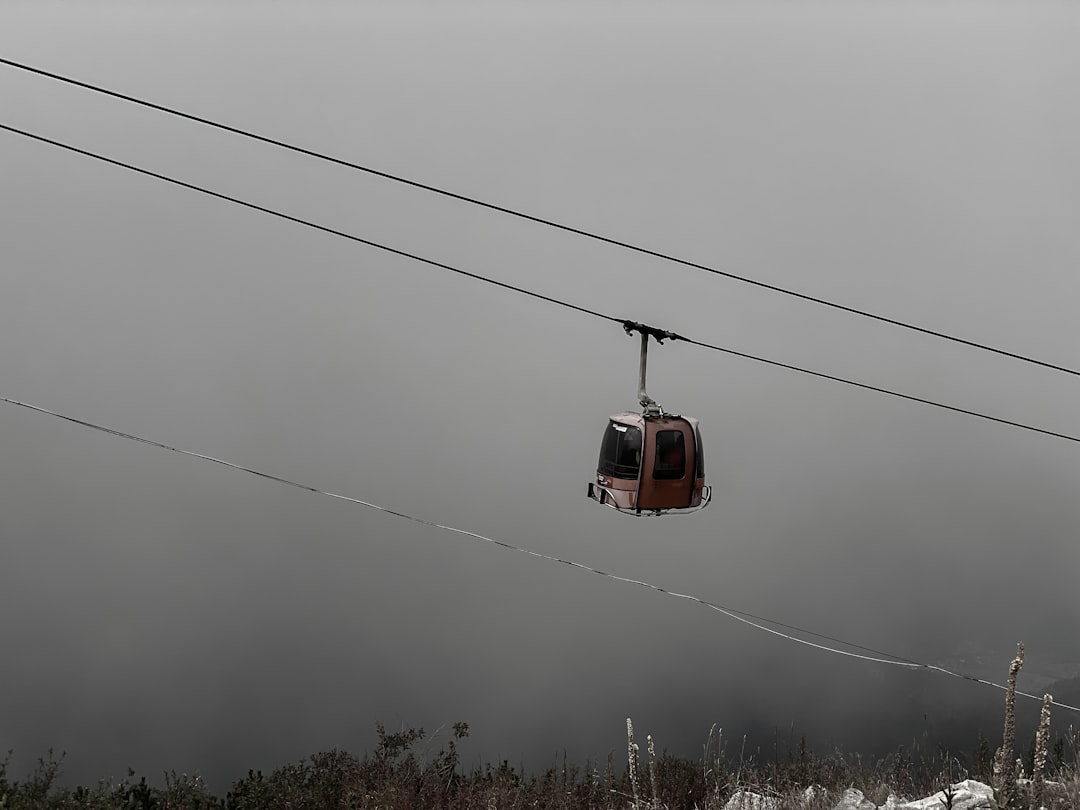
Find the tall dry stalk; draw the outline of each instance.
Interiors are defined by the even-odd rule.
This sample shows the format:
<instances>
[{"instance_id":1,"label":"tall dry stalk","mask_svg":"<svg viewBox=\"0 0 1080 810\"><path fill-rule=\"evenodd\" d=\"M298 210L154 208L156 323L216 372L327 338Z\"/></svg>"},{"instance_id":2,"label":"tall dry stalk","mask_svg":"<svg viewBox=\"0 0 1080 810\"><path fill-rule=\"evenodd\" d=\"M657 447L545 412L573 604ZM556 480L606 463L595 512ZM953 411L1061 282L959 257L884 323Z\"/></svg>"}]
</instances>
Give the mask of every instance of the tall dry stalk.
<instances>
[{"instance_id":1,"label":"tall dry stalk","mask_svg":"<svg viewBox=\"0 0 1080 810\"><path fill-rule=\"evenodd\" d=\"M647 748L649 759L649 769L652 797L652 806L653 810L660 810L658 775L655 748L652 736L647 734Z\"/></svg>"},{"instance_id":2,"label":"tall dry stalk","mask_svg":"<svg viewBox=\"0 0 1080 810\"><path fill-rule=\"evenodd\" d=\"M1024 651L1023 643L1018 643L1017 654L1010 665L1006 691L1004 735L1002 748L997 751L994 760L994 788L999 797L1001 806L1008 808L1016 806L1017 800L1016 780L1018 771L1013 755L1015 743L1015 707L1017 674L1023 665Z\"/></svg>"},{"instance_id":3,"label":"tall dry stalk","mask_svg":"<svg viewBox=\"0 0 1080 810\"><path fill-rule=\"evenodd\" d=\"M1050 725L1050 710L1053 700L1051 694L1044 694L1043 703L1038 730L1036 735L1033 771L1033 789L1032 808L1038 808L1043 805L1045 794L1045 771Z\"/></svg>"},{"instance_id":4,"label":"tall dry stalk","mask_svg":"<svg viewBox=\"0 0 1080 810\"><path fill-rule=\"evenodd\" d=\"M639 795L637 775L637 769L638 761L637 757L638 745L634 742L632 720L628 717L626 723L627 728L628 746L628 767L632 793L634 810L638 810L639 806Z\"/></svg>"}]
</instances>

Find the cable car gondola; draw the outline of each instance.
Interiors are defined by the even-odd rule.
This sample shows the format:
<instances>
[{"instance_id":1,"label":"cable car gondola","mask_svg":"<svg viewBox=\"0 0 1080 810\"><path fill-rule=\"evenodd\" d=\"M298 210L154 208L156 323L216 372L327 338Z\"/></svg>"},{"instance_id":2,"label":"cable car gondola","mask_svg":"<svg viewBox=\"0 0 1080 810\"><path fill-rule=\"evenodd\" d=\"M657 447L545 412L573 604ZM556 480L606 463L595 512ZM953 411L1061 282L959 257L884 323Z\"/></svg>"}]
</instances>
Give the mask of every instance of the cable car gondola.
<instances>
[{"instance_id":1,"label":"cable car gondola","mask_svg":"<svg viewBox=\"0 0 1080 810\"><path fill-rule=\"evenodd\" d=\"M588 484L588 496L602 504L634 516L697 511L706 507L711 499L711 488L705 485L703 444L698 419L667 413L646 393L645 383L648 339L652 336L659 344L664 338L677 339L677 335L626 320L623 325L628 334L640 332L639 400L643 409L641 413L625 412L611 415L602 440L595 482Z\"/></svg>"}]
</instances>

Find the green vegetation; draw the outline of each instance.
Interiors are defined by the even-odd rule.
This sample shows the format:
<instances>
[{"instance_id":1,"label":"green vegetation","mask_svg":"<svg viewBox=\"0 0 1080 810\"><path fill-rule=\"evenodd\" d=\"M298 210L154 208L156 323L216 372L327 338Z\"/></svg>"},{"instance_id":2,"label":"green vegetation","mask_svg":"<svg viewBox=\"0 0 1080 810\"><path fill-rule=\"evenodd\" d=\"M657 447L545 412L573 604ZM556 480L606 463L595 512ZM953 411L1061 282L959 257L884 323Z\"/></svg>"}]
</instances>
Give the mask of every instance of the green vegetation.
<instances>
[{"instance_id":1,"label":"green vegetation","mask_svg":"<svg viewBox=\"0 0 1080 810\"><path fill-rule=\"evenodd\" d=\"M517 810L723 810L732 798L750 792L760 797L745 806L808 810L852 809L859 801L841 803L845 791L855 788L876 807L938 794L942 808L953 807L953 785L970 778L992 786L1000 810L1080 810L1080 732L1071 727L1054 738L1050 732L1051 697L1046 695L1038 729L1025 753L1016 757L1014 708L1017 673L1024 662L1022 645L1011 665L1006 696L1003 744L995 750L982 736L968 753L933 750L916 742L874 762L843 752L814 753L805 737L775 733L768 750L748 749L746 737L732 741L714 727L707 736L701 760L691 761L657 752L653 739L647 736L645 764L628 718L626 759L572 765L564 758L539 774L527 774L504 762L464 771L456 743L469 735L468 723L455 723L449 738L435 756L426 755L433 738L417 727L391 732L377 723L378 747L361 758L339 749L320 753L265 774L251 770L222 797L210 793L200 777L165 773L163 787L152 786L131 771L123 781L71 788L57 785L62 762L51 750L22 782L9 780L10 754L0 762L0 810L202 810L207 807L228 810Z\"/></svg>"},{"instance_id":2,"label":"green vegetation","mask_svg":"<svg viewBox=\"0 0 1080 810\"><path fill-rule=\"evenodd\" d=\"M410 728L391 733L379 724L376 751L361 758L340 750L326 751L268 773L252 772L236 782L224 797L212 795L198 777L166 773L163 787L154 787L133 773L117 784L103 782L93 787L64 788L57 785L62 759L50 753L38 761L26 781L10 781L6 760L0 762L0 810L170 810L291 808L295 810L354 809L403 810L417 808L501 810L532 808L558 810L648 808L719 810L741 789L778 799L778 808L833 810L847 788L859 788L875 805L883 805L891 794L911 799L927 796L967 777L992 784L994 778L989 743L981 739L966 756L902 745L890 756L868 764L856 755L813 753L806 739L781 741L778 734L768 755L747 753L744 739L726 740L715 730L708 735L701 761L695 762L656 752L650 739L645 762L639 762L630 726L627 761L586 762L581 768L562 760L540 774L528 775L504 762L465 772L460 766L456 742L468 735L468 725L457 723L451 738L434 757L422 758L418 751L427 738L423 730ZM1049 744L1043 802L1048 809L1080 807L1080 734L1071 731ZM1006 800L1015 807L1029 807L1032 783Z\"/></svg>"}]
</instances>

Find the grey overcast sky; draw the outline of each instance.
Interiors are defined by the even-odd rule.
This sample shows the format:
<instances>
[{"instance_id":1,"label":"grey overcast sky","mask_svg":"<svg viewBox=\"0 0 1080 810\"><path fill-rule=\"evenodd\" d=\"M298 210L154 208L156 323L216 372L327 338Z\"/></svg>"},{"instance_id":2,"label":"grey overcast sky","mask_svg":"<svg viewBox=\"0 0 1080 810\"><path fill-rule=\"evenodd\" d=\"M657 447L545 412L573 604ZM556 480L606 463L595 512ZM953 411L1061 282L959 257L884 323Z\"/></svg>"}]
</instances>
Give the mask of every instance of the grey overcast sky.
<instances>
[{"instance_id":1,"label":"grey overcast sky","mask_svg":"<svg viewBox=\"0 0 1080 810\"><path fill-rule=\"evenodd\" d=\"M689 346L670 343L651 352L650 393L666 407L702 419L714 505L694 517L628 520L585 499L607 414L635 407L637 344L607 323L177 188L7 133L0 133L0 395L922 661L978 655L1003 679L1016 641L1028 643L1027 678L1063 676L1080 656L1077 621L1080 446ZM6 2L0 8L0 55L391 172L855 307L1080 369L1080 151L1080 8L1069 3L277 3ZM964 707L1000 703L997 691L828 655L753 631L701 606L7 406L0 407L0 750L12 749L16 776L49 748L67 751L68 779L199 770L220 793L249 768L267 769L331 747L370 750L377 720L391 727L471 723L467 765L502 759L543 770L564 750L573 762L624 750L624 718L674 752L695 757L714 722L733 735L791 725L818 744L862 751L963 722ZM0 66L0 121L573 303L761 356L1080 436L1080 381L470 207Z\"/></svg>"}]
</instances>

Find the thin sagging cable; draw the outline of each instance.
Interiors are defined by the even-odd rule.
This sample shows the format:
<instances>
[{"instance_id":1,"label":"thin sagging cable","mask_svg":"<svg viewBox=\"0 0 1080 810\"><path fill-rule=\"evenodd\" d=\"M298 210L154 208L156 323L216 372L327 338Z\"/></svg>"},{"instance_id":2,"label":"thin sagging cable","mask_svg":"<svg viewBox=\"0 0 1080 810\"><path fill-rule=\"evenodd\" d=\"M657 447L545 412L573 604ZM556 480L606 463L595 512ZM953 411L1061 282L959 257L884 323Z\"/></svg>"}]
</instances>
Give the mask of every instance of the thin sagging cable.
<instances>
[{"instance_id":1,"label":"thin sagging cable","mask_svg":"<svg viewBox=\"0 0 1080 810\"><path fill-rule=\"evenodd\" d=\"M323 161L490 210L678 265L715 275L801 300L919 333L1071 375L1080 376L1080 371L1025 355L910 323L719 269L576 227L462 194L350 161L176 109L12 60L0 57L0 64L121 100Z\"/></svg>"},{"instance_id":2,"label":"thin sagging cable","mask_svg":"<svg viewBox=\"0 0 1080 810\"><path fill-rule=\"evenodd\" d=\"M265 214L438 268L462 276L571 310L625 326L634 324L629 321L531 290L494 279L441 262L385 245L359 236L177 179L14 127L0 123L0 129L74 153ZM1052 437L1080 443L1079 437L1030 425L852 380L701 341L673 333L668 333L671 339L680 340L702 348L727 354L866 390L891 396L912 402L923 404Z\"/></svg>"},{"instance_id":3,"label":"thin sagging cable","mask_svg":"<svg viewBox=\"0 0 1080 810\"><path fill-rule=\"evenodd\" d=\"M670 590L648 582L615 574L575 561L517 546L509 542L464 529L440 523L354 497L339 494L209 455L184 449L0 395L0 401L111 435L222 466L312 493L370 508L389 515L435 529L467 537L535 558L569 566L614 581L641 587L669 597L694 602L759 631L827 653L872 663L937 673L1005 690L1003 685L936 665L922 663L824 635L815 632L720 605L703 598ZM848 647L874 652L870 655L833 647L774 629L783 627L808 636L831 640ZM1061 708L1080 713L1080 707L1054 702ZM1042 697L1018 691L1018 695L1042 702Z\"/></svg>"}]
</instances>

